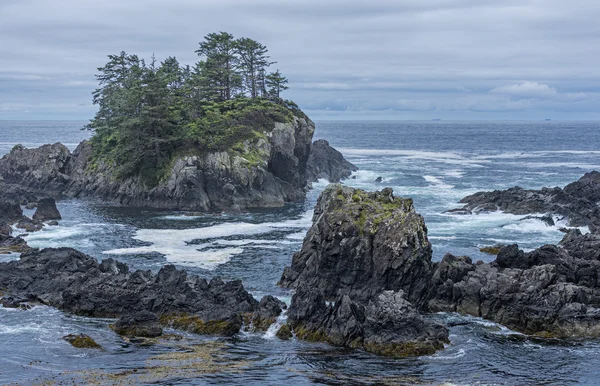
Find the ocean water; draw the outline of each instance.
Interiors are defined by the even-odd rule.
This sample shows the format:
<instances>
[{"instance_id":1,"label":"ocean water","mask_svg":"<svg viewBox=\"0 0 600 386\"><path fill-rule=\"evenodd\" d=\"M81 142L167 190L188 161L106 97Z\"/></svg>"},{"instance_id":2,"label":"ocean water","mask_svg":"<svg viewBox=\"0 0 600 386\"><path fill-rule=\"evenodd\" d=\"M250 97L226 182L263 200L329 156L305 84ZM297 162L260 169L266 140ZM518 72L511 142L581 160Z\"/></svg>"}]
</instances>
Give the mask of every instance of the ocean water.
<instances>
[{"instance_id":1,"label":"ocean water","mask_svg":"<svg viewBox=\"0 0 600 386\"><path fill-rule=\"evenodd\" d=\"M29 384L51 380L78 383L262 385L266 384L383 385L409 384L502 385L544 384L597 384L600 377L600 341L563 341L532 339L482 319L442 313L430 316L450 324L451 342L443 351L431 356L402 359L385 358L358 351L292 340L285 342L275 339L276 324L265 334L242 333L231 339L201 337L186 333L182 342L144 347L123 341L107 327L111 320L81 318L46 307L37 307L27 311L0 309L0 382ZM458 206L460 198L480 190L503 189L517 185L528 188L562 186L595 169L600 170L600 122L380 122L317 122L316 138L325 138L361 169L345 184L369 190L392 187L396 195L414 198L416 210L425 217L436 261L449 252L487 261L494 257L480 253L479 247L501 243L517 243L526 250L561 240L563 221L552 228L539 221L502 213L465 216L444 213ZM64 219L56 226L26 237L30 245L37 247L71 246L100 259L114 257L136 268L156 270L169 262L206 278L241 279L256 298L269 293L289 302L290 292L275 285L311 224L312 208L326 182L320 180L309 193L306 202L275 209L253 211L239 215L189 213L108 206L80 200L67 200L57 203ZM90 133L79 130L86 122L0 122L0 156L19 143L29 147L60 141L72 149ZM105 348L101 352L74 349L60 338L76 331L89 334ZM0 260L16 259L17 255L3 255Z\"/></svg>"}]
</instances>

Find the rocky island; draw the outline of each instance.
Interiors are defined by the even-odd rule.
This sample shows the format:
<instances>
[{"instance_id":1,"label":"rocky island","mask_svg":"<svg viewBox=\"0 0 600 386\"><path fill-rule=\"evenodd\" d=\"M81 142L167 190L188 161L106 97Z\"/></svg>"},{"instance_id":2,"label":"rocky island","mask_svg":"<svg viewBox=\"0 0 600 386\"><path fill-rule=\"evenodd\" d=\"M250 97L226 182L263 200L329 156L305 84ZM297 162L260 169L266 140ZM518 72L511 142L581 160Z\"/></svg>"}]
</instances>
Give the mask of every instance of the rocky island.
<instances>
[{"instance_id":1,"label":"rocky island","mask_svg":"<svg viewBox=\"0 0 600 386\"><path fill-rule=\"evenodd\" d=\"M73 152L60 143L46 145L34 150L18 145L0 160L0 187L5 197L8 193L20 200L31 201L35 196L84 197L129 206L198 211L237 211L250 208L275 207L304 200L312 182L321 178L337 183L357 168L322 140L312 143L315 125L293 102L282 99L280 93L287 89L287 79L278 71L268 73L269 60L266 47L250 38L237 39L225 32L208 34L196 50L201 60L194 69L181 65L173 56L158 64L154 58L147 62L137 56L122 52L118 55L110 55L106 65L98 69L99 88L92 94L99 111L86 127L93 134L90 140L82 142Z\"/></svg>"}]
</instances>

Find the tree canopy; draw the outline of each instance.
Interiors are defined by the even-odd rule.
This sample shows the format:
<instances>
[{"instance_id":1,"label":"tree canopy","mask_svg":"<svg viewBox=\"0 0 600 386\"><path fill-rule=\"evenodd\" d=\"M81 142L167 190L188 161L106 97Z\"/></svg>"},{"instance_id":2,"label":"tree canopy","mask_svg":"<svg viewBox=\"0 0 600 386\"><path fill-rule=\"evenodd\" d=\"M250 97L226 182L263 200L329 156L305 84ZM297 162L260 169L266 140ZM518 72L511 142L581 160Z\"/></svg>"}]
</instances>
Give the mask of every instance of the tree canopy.
<instances>
[{"instance_id":1,"label":"tree canopy","mask_svg":"<svg viewBox=\"0 0 600 386\"><path fill-rule=\"evenodd\" d=\"M269 73L268 69L272 64L266 46L249 38L237 38L226 32L208 34L195 51L201 59L192 66L180 64L175 57L169 57L159 63L154 56L148 61L125 52L108 56L109 62L98 69L99 88L93 92L93 103L98 106L98 112L86 127L94 132L92 139L95 159L112 163L116 178L139 176L149 185L156 185L161 177L161 171L168 167L174 154L191 149L197 152L224 151L262 131L276 122L288 120L296 106L292 102L281 100L281 92L287 89L287 79L278 71Z\"/></svg>"}]
</instances>

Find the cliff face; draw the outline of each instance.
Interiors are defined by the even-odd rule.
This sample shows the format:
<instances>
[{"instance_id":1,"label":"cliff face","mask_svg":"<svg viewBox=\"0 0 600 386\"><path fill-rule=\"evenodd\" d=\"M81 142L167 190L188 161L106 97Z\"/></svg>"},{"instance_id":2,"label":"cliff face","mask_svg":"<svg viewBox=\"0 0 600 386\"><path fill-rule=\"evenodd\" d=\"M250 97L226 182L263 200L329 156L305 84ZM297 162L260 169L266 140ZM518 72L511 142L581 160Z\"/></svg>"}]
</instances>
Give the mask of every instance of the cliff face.
<instances>
[{"instance_id":1,"label":"cliff face","mask_svg":"<svg viewBox=\"0 0 600 386\"><path fill-rule=\"evenodd\" d=\"M82 142L72 154L63 144L46 145L38 149L25 149L18 146L0 160L0 175L6 183L18 185L34 192L42 192L56 196L90 197L125 205L190 210L237 210L247 208L280 206L287 202L299 201L304 199L308 183L307 165L315 126L309 119L294 117L290 123L276 123L274 128L259 138L247 141L226 152L179 156L172 160L172 166L156 187L148 187L137 177L120 180L114 179L113 166L103 162L92 162L92 149L89 142Z\"/></svg>"}]
</instances>

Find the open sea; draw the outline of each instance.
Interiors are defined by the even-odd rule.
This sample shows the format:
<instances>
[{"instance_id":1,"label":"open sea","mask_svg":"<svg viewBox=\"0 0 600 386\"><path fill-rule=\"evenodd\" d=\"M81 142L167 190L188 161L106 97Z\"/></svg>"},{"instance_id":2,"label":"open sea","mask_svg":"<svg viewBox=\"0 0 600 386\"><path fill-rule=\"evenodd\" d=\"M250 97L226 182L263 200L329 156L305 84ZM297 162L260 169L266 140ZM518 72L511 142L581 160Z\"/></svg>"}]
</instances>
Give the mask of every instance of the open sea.
<instances>
[{"instance_id":1,"label":"open sea","mask_svg":"<svg viewBox=\"0 0 600 386\"><path fill-rule=\"evenodd\" d=\"M265 334L241 333L233 338L208 338L185 333L183 341L144 347L124 341L107 327L112 320L83 318L42 306L25 311L0 308L0 383L35 384L143 384L298 385L600 385L600 340L546 340L529 338L482 319L443 313L430 316L450 324L450 345L433 356L392 360L359 351L297 341L281 341L273 336L280 321ZM521 220L523 216L495 213L469 216L446 214L462 197L483 190L504 189L517 185L527 188L562 186L595 169L600 171L600 122L435 121L318 121L315 139L324 138L361 169L344 183L370 191L392 186L396 195L413 198L417 211L425 217L436 261L448 252L490 262L494 257L478 252L480 247L502 243L517 243L526 251L561 240L563 234L558 230L565 222L550 227L537 220ZM311 224L312 209L326 182L315 183L305 202L276 209L258 210L240 215L188 213L108 206L80 200L67 200L57 203L63 218L59 225L25 237L31 247L73 247L100 259L114 257L136 268L156 271L169 262L204 277L220 276L226 279L241 279L248 290L258 298L270 293L289 303L290 292L275 285ZM31 148L59 141L73 149L91 133L79 130L86 122L64 121L0 121L0 156L19 143ZM76 349L60 338L66 334L83 332L91 336L105 349L96 351ZM0 255L0 262L19 258L15 255Z\"/></svg>"}]
</instances>

